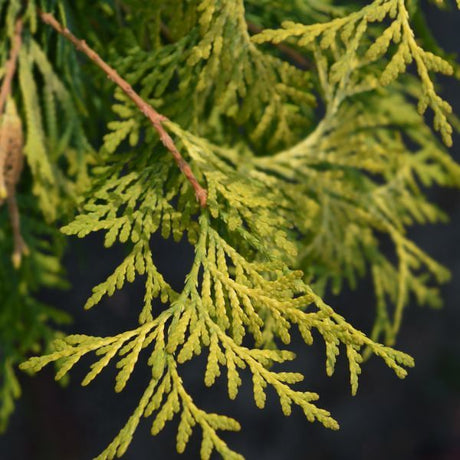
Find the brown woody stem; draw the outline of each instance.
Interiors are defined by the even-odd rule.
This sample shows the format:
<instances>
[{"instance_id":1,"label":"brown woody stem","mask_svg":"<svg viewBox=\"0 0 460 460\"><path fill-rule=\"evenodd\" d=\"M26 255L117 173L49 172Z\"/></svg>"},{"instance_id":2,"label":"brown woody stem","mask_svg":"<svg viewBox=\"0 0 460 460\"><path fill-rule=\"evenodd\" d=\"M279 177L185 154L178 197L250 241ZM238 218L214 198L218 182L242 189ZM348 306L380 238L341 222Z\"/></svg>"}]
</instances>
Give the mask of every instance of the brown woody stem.
<instances>
[{"instance_id":1,"label":"brown woody stem","mask_svg":"<svg viewBox=\"0 0 460 460\"><path fill-rule=\"evenodd\" d=\"M14 267L18 269L21 264L22 255L29 255L29 250L26 244L23 239L21 232L20 225L20 216L15 194L10 192L7 199L9 215L13 233L14 243L14 250L12 258Z\"/></svg>"},{"instance_id":2,"label":"brown woody stem","mask_svg":"<svg viewBox=\"0 0 460 460\"><path fill-rule=\"evenodd\" d=\"M22 42L22 37L23 21L21 17L17 19L15 26L15 32L10 53L10 56L5 66L5 75L1 86L0 93L0 115L3 114L6 101L11 91L11 86L16 70L18 57Z\"/></svg>"},{"instance_id":3,"label":"brown woody stem","mask_svg":"<svg viewBox=\"0 0 460 460\"><path fill-rule=\"evenodd\" d=\"M119 86L124 93L134 102L139 109L149 120L159 135L161 141L172 155L182 173L183 173L194 189L197 200L203 208L207 205L207 192L199 183L186 160L182 157L170 136L161 124L168 119L160 114L149 104L141 98L128 82L127 82L93 50L90 48L84 40L80 40L71 33L68 29L63 26L49 13L40 12L39 15L44 23L49 25L73 44L75 48L83 53L101 69L105 72L109 79Z\"/></svg>"}]
</instances>

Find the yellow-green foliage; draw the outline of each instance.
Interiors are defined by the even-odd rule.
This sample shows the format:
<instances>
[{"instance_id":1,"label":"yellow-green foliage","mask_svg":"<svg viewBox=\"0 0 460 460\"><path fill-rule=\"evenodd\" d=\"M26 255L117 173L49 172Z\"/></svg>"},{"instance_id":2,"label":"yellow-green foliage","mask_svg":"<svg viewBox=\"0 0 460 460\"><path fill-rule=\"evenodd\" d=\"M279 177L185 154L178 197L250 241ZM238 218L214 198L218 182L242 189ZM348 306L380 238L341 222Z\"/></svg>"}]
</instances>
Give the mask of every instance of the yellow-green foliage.
<instances>
[{"instance_id":1,"label":"yellow-green foliage","mask_svg":"<svg viewBox=\"0 0 460 460\"><path fill-rule=\"evenodd\" d=\"M288 145L299 139L302 131L310 124L311 110L315 100L312 95L310 77L290 64L260 50L251 42L244 15L244 5L242 0L228 0L210 1L195 2L197 7L188 9L196 19L196 25L188 34L184 34L184 29L175 29L173 23L167 37L173 42L152 51L145 51L137 43L126 58L120 60L119 67L129 76L130 82L141 84L143 96L154 101L155 106L182 125L192 128L194 132L220 142L227 142L236 136L237 127L249 123L253 126L250 132L240 136L255 144L267 149ZM222 129L222 122L229 117L236 126L227 132ZM161 2L165 11L158 9L160 16L164 15L169 19L167 2ZM176 5L170 13L177 21L176 11L181 8ZM203 125L203 117L209 117L209 121ZM178 1L172 3L183 4L187 2ZM185 108L183 100L188 100Z\"/></svg>"},{"instance_id":2,"label":"yellow-green foliage","mask_svg":"<svg viewBox=\"0 0 460 460\"><path fill-rule=\"evenodd\" d=\"M9 283L11 232L3 213L0 229L0 334L12 325L6 312L17 311L43 330L29 345L24 334L11 341L11 352L0 358L0 424L5 422L20 391L12 367L32 351L36 353L19 367L33 373L55 362L59 381L86 355L95 357L81 385L89 385L110 363L116 365L115 392L124 391L136 366L149 366L151 376L129 420L98 459L112 459L125 453L143 416L151 419L153 436L177 418L177 451L183 453L195 428L202 432L201 458L210 459L214 450L226 459L243 458L228 447L219 431L239 431L237 420L202 410L191 397L181 377L182 365L202 354L206 359L203 383L210 388L220 378L226 383L230 400L237 397L245 375L251 376L255 406L264 408L269 387L278 396L282 413L289 415L294 405L300 407L308 421L316 421L333 430L339 426L330 413L317 405L318 395L302 387L303 374L283 371L283 363L296 358L289 348L292 335L299 333L307 346L320 339L325 345L325 372L331 376L341 352L348 363L352 395L356 393L365 358L375 354L402 379L414 364L412 357L393 348L406 306L413 300L436 307L441 304L437 284L447 281L450 273L410 240L409 226L446 220L446 215L424 196L426 186L460 186L460 168L447 153L456 121L447 102L436 93L435 74L452 74L456 64L425 49L423 40L414 35L411 19L419 5L401 0L378 0L365 5L269 0L120 1L112 8L108 2L94 2L97 29L87 22L88 2L52 1L59 19L88 41L153 107L169 117L162 124L208 194L207 205L200 208L192 188L148 120L119 88L112 93L89 61L83 65L85 79L61 65L76 66L75 51L37 21L35 3L29 1L14 96L26 126L25 152L31 176L22 182L24 198L44 220L59 219L64 235L82 237L103 231L105 248L122 243L127 254L110 275L94 287L84 308L96 308L101 300L140 278L144 286L144 303L132 306L138 314L138 327L103 337L61 333L43 353L35 345L55 335L42 317L32 295L39 286L60 286L59 244L54 255L45 231L23 233L32 254ZM354 288L367 273L373 278L376 297L375 323L369 335L358 330L325 302L347 283ZM194 246L194 259L181 291L173 288L156 264L152 236L158 234ZM7 45L0 49L0 80L21 2L0 0L0 32ZM99 153L94 156L86 138L103 138ZM434 126L442 141L422 117L428 107L434 112ZM382 250L382 233L394 244L394 255ZM308 65L297 68L299 52ZM107 129L102 135L97 125L107 120ZM28 267L41 272L37 282ZM21 302L32 307L26 311L17 309ZM87 103L93 118L85 119ZM251 37L255 27L265 29ZM64 319L49 312L51 319Z\"/></svg>"},{"instance_id":3,"label":"yellow-green foliage","mask_svg":"<svg viewBox=\"0 0 460 460\"><path fill-rule=\"evenodd\" d=\"M287 22L283 22L283 28L278 30L266 30L254 37L254 43L263 43L269 41L276 43L295 37L299 46L314 50L323 57L325 67L328 61L332 60L329 70L329 85L325 94L332 111L336 109L342 100L348 96L383 85L389 85L401 74L405 73L408 65L414 62L421 85L418 108L422 115L429 106L434 111L434 128L441 133L444 142L450 147L452 143L452 128L446 116L451 113L451 106L436 93L430 72L453 75L453 66L444 59L425 50L416 42L410 22L408 7L404 0L377 0L357 11L331 21L309 25ZM386 21L390 22L389 26L376 32L372 30L372 26ZM376 64L377 69L371 71L366 68Z\"/></svg>"}]
</instances>

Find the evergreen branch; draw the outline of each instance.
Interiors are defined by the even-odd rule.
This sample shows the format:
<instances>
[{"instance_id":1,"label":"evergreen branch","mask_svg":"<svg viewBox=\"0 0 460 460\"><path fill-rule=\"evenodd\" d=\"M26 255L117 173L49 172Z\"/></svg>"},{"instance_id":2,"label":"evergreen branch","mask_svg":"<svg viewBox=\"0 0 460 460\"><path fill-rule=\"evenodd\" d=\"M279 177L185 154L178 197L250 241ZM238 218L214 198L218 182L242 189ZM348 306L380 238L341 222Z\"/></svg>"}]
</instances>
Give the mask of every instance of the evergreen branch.
<instances>
[{"instance_id":1,"label":"evergreen branch","mask_svg":"<svg viewBox=\"0 0 460 460\"><path fill-rule=\"evenodd\" d=\"M173 157L177 165L194 189L196 198L202 208L206 207L207 199L207 192L199 183L189 165L179 152L172 139L163 127L163 123L169 119L158 113L151 105L144 101L128 82L121 77L116 70L107 64L93 49L88 46L86 42L75 37L68 29L58 22L54 16L49 13L38 12L43 22L49 25L74 45L76 49L82 52L102 70L107 74L108 78L114 82L134 103L139 109L150 121L152 125L157 132L163 144Z\"/></svg>"},{"instance_id":2,"label":"evergreen branch","mask_svg":"<svg viewBox=\"0 0 460 460\"><path fill-rule=\"evenodd\" d=\"M12 41L13 45L10 52L10 57L5 66L5 74L3 82L0 91L0 115L3 114L6 101L11 92L11 84L13 79L16 72L17 63L20 49L22 44L22 40L23 20L21 16L16 20L14 37Z\"/></svg>"},{"instance_id":3,"label":"evergreen branch","mask_svg":"<svg viewBox=\"0 0 460 460\"><path fill-rule=\"evenodd\" d=\"M297 67L303 70L309 69L313 68L312 67L311 63L299 52L290 46L283 43L277 43L273 45L280 50L279 51L295 63ZM168 26L162 21L160 25L161 34L164 38L167 43L170 44L174 43L174 38ZM250 34L255 35L261 33L264 29L253 22L247 21L247 27Z\"/></svg>"},{"instance_id":4,"label":"evergreen branch","mask_svg":"<svg viewBox=\"0 0 460 460\"><path fill-rule=\"evenodd\" d=\"M347 98L357 93L375 89L377 84L385 86L396 81L399 76L407 72L408 65L414 62L420 82L422 91L418 96L419 101L418 110L422 115L429 106L434 112L434 127L440 134L445 144L450 147L452 143L452 127L448 118L452 111L452 107L436 93L432 73L453 75L454 71L453 66L443 58L425 50L417 43L410 21L410 15L404 0L376 0L353 13L324 23L302 24L286 21L282 24L282 28L273 30L266 29L251 38L254 43L272 42L276 44L289 38L297 38L299 46L311 49L319 46L324 59L332 59L329 74L329 85L335 92L334 103L338 106ZM367 39L373 24L382 22L387 18L391 18L391 23L369 46ZM373 73L379 68L378 61L383 61L386 65L380 69L378 80L362 72L365 66L374 65ZM360 75L366 75L366 81L360 80Z\"/></svg>"},{"instance_id":5,"label":"evergreen branch","mask_svg":"<svg viewBox=\"0 0 460 460\"><path fill-rule=\"evenodd\" d=\"M304 70L313 68L311 64L301 53L294 49L290 46L283 43L274 43L274 46L279 49L281 53L282 53L296 64L299 68ZM257 25L251 22L247 22L248 30L251 34L256 35L262 33L263 29Z\"/></svg>"}]
</instances>

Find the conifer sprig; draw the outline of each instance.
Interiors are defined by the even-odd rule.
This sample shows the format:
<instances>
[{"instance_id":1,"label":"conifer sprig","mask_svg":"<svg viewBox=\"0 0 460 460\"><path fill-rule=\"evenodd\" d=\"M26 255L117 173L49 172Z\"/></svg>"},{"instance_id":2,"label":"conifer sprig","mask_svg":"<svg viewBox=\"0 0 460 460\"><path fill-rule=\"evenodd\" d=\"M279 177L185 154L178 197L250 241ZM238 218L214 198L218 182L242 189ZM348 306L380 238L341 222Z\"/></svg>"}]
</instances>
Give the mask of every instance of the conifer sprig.
<instances>
[{"instance_id":1,"label":"conifer sprig","mask_svg":"<svg viewBox=\"0 0 460 460\"><path fill-rule=\"evenodd\" d=\"M294 203L301 203L309 217L305 222L304 216L296 213L290 218L304 238L300 253L300 266L314 279L316 288L321 292L329 284L335 292L339 292L345 280L354 288L359 278L366 273L366 266L370 263L377 299L377 315L372 337L375 341L384 336L385 344L393 345L400 326L403 312L412 295L418 303L438 307L440 302L438 289L432 284L446 282L449 278L449 272L433 260L408 238L406 229L415 223L445 221L445 215L425 198L420 185L440 184L459 187L460 167L452 161L440 142L433 139L430 131L411 103L399 94L383 91L381 95L368 94L359 102L342 106L334 116L329 115L305 141L270 159L262 158L254 160L258 170L251 172L256 178L272 182L272 187L280 187L279 180L265 177L269 171L290 181L289 187L284 187L284 196ZM394 254L398 261L395 265L379 248L378 235L384 232L394 244ZM409 88L414 84L410 80L406 83ZM403 132L411 144L406 143ZM396 306L391 312L391 304Z\"/></svg>"},{"instance_id":2,"label":"conifer sprig","mask_svg":"<svg viewBox=\"0 0 460 460\"><path fill-rule=\"evenodd\" d=\"M183 424L199 423L203 431L202 457L206 459L214 447L225 459L234 455L218 437L210 431L212 414L207 414L186 402L191 400L180 383L177 366L208 350L207 364L204 379L205 386L212 386L221 374L221 366L227 367L228 396L234 399L242 382L239 371L246 368L251 372L255 402L258 408L264 408L266 397L265 388L271 385L278 395L283 412L289 416L292 404L300 406L309 421L318 420L328 428L337 429L338 425L329 412L315 406L318 394L296 390L292 387L304 378L300 374L271 370L271 364L292 360L295 356L289 351L258 348L264 344L264 327L272 317L273 335L286 345L291 341L290 327L297 326L307 344L313 341L312 330L318 330L326 345L326 369L329 376L333 374L341 343L345 346L349 362L352 393L356 394L363 352L367 346L402 378L406 375L405 367L414 365L412 358L405 354L375 343L350 325L321 300L302 280L302 272L291 270L266 246L267 242L288 249L286 235L267 214L267 221L259 220L258 236L250 238L241 224L251 216L245 213L243 203L253 205L251 214L262 215L271 202L262 196L268 191L260 184L250 183L213 153L212 146L170 124L191 156L210 168L202 173L210 186L209 211L200 215L197 229L198 239L190 238L195 243L195 259L181 292L174 292L153 265L148 244L149 236L163 225L159 220L153 227L135 228L138 209L145 223L158 212L152 203L161 203L161 194L168 174L157 175L157 184L148 178L150 171L143 169L143 174L122 175L108 190L104 184L93 196L93 202L86 205L86 212L65 228L65 233L85 236L88 231L106 230L106 245L111 246L116 239L133 244L133 250L109 278L95 288L86 306L92 307L106 294L110 295L139 276L145 277L145 302L141 310L139 328L106 338L75 335L54 342L55 352L28 360L21 368L36 372L51 362L59 362L57 378L61 378L87 353L94 352L101 356L83 381L84 386L92 380L118 355L116 392L124 388L143 349L152 345L154 349L148 361L156 381L152 383L127 424L100 458L111 458L126 449L143 412L159 411L153 424L152 433L156 435L176 413L182 413L178 436L178 449L182 451L189 438ZM234 232L243 234L253 251L254 260L249 260L238 251L246 247L231 236ZM154 314L152 300L158 297L170 306L158 316ZM216 174L216 168L220 168L220 185L213 185L212 173ZM244 346L243 341L249 334L257 347ZM232 189L226 174L239 183ZM158 194L154 200L142 183ZM153 398L151 411L146 408L148 398ZM139 199L150 201L151 205L136 203ZM236 212L232 218L227 214L231 208ZM179 200L180 206L188 204L189 200ZM111 168L101 174L114 175ZM245 201L240 201L239 194L244 191ZM163 213L163 219L169 220L168 213ZM316 306L310 313L303 310ZM152 171L162 165L160 160ZM229 426L238 426L233 420ZM231 243L221 236L225 234Z\"/></svg>"},{"instance_id":3,"label":"conifer sprig","mask_svg":"<svg viewBox=\"0 0 460 460\"><path fill-rule=\"evenodd\" d=\"M330 110L335 111L344 98L364 89L371 90L381 85L385 86L393 82L406 71L408 65L414 62L420 79L422 91L419 97L418 111L423 114L429 106L434 112L434 127L441 135L446 145L452 146L452 128L447 118L452 110L451 106L436 93L430 71L452 76L453 66L443 58L425 50L416 42L410 22L410 16L404 0L376 0L357 11L336 19L322 23L307 25L290 22L283 23L282 29L272 30L265 30L252 38L255 43L263 43L267 41L278 43L293 37L298 40L299 46L325 54L324 59L328 59L328 52L333 55L332 65L327 70L333 87L329 97L334 97L334 103L329 106ZM388 61L383 69L379 69L380 75L363 82L359 76L365 67L382 59L386 54L390 54ZM369 28L374 23L380 23L388 19L390 24L373 42L369 41ZM395 45L396 52L391 51L391 45Z\"/></svg>"}]
</instances>

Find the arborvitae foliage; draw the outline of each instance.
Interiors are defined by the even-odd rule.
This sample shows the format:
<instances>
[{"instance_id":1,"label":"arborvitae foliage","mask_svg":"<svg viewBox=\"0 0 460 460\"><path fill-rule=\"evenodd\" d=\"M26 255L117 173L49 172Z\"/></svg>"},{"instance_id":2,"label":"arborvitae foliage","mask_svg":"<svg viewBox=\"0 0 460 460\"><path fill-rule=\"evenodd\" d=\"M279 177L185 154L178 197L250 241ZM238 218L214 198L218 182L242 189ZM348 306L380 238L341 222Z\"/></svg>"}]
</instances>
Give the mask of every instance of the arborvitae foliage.
<instances>
[{"instance_id":1,"label":"arborvitae foliage","mask_svg":"<svg viewBox=\"0 0 460 460\"><path fill-rule=\"evenodd\" d=\"M329 412L317 405L318 394L306 391L301 374L283 371L282 363L296 358L288 349L293 330L298 330L308 346L316 339L325 342L326 372L331 376L341 351L349 362L351 391L355 395L364 358L376 354L402 379L414 359L393 347L408 302L438 306L441 302L437 285L450 277L448 272L408 238L409 226L446 220L443 212L427 200L424 190L431 185L460 186L460 169L445 149L452 144L452 126L459 126L448 103L439 94L435 74L459 75L458 65L438 48L425 25L418 1L378 0L365 4L352 2L277 0L112 0L91 2L58 0L0 0L0 200L6 204L0 213L0 429L4 429L20 393L16 367L35 373L51 362L57 365L56 379L62 379L86 353L95 359L82 384L87 385L113 361L118 369L114 391L123 391L136 365L151 367L151 378L125 426L98 459L111 459L125 452L142 417L150 417L154 436L174 417L178 422L177 451L183 452L194 429L202 433L201 457L208 460L215 449L225 459L240 458L221 437L221 430L240 430L237 420L199 409L181 379L181 365L203 353L208 358L203 383L211 387L223 373L231 400L237 397L244 368L252 377L255 405L264 408L268 386L275 390L285 416L298 405L309 421L318 421L331 430L339 427ZM140 277L145 285L144 303L138 306L138 327L106 337L87 336L83 331L66 336L54 329L68 317L36 300L40 288L63 288L66 284L61 264L66 235L82 238L93 232L104 232L106 248L121 242L127 255L107 278L94 287L84 308L96 308L101 300ZM326 292L338 293L346 283L354 288L367 273L375 285L376 309L374 329L360 332L321 299ZM174 289L155 264L155 247L150 243L155 232L179 242L185 237L194 248L194 260L181 291ZM385 237L393 243L393 252L382 248ZM101 121L107 124L101 143ZM438 5L456 9L440 0Z\"/></svg>"}]
</instances>

